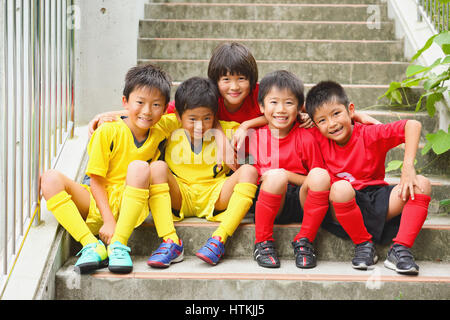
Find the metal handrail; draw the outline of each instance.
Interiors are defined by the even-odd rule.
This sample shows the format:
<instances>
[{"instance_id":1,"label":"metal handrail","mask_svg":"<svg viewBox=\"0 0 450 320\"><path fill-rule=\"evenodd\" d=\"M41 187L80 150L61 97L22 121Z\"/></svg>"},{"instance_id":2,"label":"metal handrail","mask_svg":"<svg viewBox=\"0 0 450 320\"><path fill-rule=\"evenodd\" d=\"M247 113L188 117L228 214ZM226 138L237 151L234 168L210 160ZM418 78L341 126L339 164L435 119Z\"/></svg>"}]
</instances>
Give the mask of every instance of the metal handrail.
<instances>
[{"instance_id":1,"label":"metal handrail","mask_svg":"<svg viewBox=\"0 0 450 320\"><path fill-rule=\"evenodd\" d=\"M443 31L449 31L450 18L449 15L450 7L450 3L444 3L437 0L416 0L417 6L418 21L424 21L428 24L435 34L439 33Z\"/></svg>"},{"instance_id":2,"label":"metal handrail","mask_svg":"<svg viewBox=\"0 0 450 320\"><path fill-rule=\"evenodd\" d=\"M68 14L73 6L73 0L3 0L3 42L2 81L3 87L1 101L0 119L2 127L0 141L0 169L0 294L3 291L31 226L40 224L40 198L39 181L41 173L55 166L62 148L67 138L73 136L74 122L74 99L73 95L74 73L74 30L71 24L71 18Z\"/></svg>"}]
</instances>

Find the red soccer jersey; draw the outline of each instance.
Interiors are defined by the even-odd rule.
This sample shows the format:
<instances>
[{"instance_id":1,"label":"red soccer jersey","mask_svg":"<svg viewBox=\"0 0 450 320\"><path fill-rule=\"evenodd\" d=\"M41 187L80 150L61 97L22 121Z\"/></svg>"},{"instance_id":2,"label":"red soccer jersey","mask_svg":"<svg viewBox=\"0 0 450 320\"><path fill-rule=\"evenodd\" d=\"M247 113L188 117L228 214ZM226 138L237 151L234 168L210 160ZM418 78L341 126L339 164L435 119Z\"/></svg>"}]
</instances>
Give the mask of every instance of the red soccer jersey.
<instances>
[{"instance_id":1,"label":"red soccer jersey","mask_svg":"<svg viewBox=\"0 0 450 320\"><path fill-rule=\"evenodd\" d=\"M250 132L250 153L255 161L254 165L258 171L259 175L271 169L281 168L302 175L307 175L310 170L315 167L319 167L324 168L323 158L318 145L314 138L308 129L300 128L296 121L292 129L286 137L279 139L272 136L268 125Z\"/></svg>"},{"instance_id":2,"label":"red soccer jersey","mask_svg":"<svg viewBox=\"0 0 450 320\"><path fill-rule=\"evenodd\" d=\"M345 179L351 183L354 189L359 190L371 185L387 185L388 183L384 180L385 176L385 161L387 152L394 147L405 142L405 132L404 128L407 120L402 120L391 123L375 125L364 125L360 123L355 123L353 129L351 138L345 146L339 146L333 141L323 136L317 128L312 128L311 131L318 142L326 166L330 174L332 182Z\"/></svg>"},{"instance_id":3,"label":"red soccer jersey","mask_svg":"<svg viewBox=\"0 0 450 320\"><path fill-rule=\"evenodd\" d=\"M224 100L221 95L218 100L219 105L218 114L218 119L224 121L234 121L239 123L259 117L263 115L260 110L257 100L259 89L259 84L256 84L256 86L248 96L244 100L242 105L239 110L233 112L229 112L226 108L224 104ZM175 102L171 101L169 104L166 113L175 113Z\"/></svg>"}]
</instances>

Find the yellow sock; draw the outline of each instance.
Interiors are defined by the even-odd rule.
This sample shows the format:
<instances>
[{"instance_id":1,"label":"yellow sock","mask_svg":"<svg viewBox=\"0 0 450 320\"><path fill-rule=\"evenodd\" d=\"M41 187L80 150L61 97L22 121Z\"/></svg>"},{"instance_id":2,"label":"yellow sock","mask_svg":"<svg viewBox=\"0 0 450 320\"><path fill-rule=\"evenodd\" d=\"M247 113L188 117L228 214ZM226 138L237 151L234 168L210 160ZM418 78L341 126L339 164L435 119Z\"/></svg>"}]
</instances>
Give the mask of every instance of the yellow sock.
<instances>
[{"instance_id":1,"label":"yellow sock","mask_svg":"<svg viewBox=\"0 0 450 320\"><path fill-rule=\"evenodd\" d=\"M148 200L149 194L149 190L145 189L137 188L127 185L124 190L121 203L118 220L116 226L115 232L111 240L111 244L118 240L122 245L127 245L128 240L131 235L142 212L143 208Z\"/></svg>"},{"instance_id":2,"label":"yellow sock","mask_svg":"<svg viewBox=\"0 0 450 320\"><path fill-rule=\"evenodd\" d=\"M173 240L175 243L180 244L174 225L172 215L171 204L171 200L169 190L169 186L166 182L161 184L155 184L150 186L150 195L149 204L150 210L152 214L155 226L158 236L165 241L169 239Z\"/></svg>"},{"instance_id":3,"label":"yellow sock","mask_svg":"<svg viewBox=\"0 0 450 320\"><path fill-rule=\"evenodd\" d=\"M256 185L249 183L238 183L234 188L234 190L230 198L226 211L222 213L224 217L217 230L213 234L212 236L220 236L223 243L225 243L228 237L228 236L232 236L234 232L237 228L244 217L252 205L255 194L257 189Z\"/></svg>"},{"instance_id":4,"label":"yellow sock","mask_svg":"<svg viewBox=\"0 0 450 320\"><path fill-rule=\"evenodd\" d=\"M71 199L72 197L66 191L62 191L47 200L47 209L52 212L56 219L73 238L84 246L88 244L98 242L97 238L92 233L83 219L78 209L75 204Z\"/></svg>"}]
</instances>

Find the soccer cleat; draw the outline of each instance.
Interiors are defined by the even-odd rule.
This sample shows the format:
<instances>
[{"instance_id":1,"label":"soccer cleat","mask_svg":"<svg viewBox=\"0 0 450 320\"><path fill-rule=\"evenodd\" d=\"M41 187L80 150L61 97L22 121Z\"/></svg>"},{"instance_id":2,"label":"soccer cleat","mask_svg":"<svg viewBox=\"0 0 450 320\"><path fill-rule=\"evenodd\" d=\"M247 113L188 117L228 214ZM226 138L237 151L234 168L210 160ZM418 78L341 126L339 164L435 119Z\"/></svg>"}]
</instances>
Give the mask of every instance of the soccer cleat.
<instances>
[{"instance_id":1,"label":"soccer cleat","mask_svg":"<svg viewBox=\"0 0 450 320\"><path fill-rule=\"evenodd\" d=\"M184 258L184 246L182 241L180 238L180 245L176 244L171 239L167 239L169 240L162 242L158 249L154 251L147 261L147 264L152 267L161 268L165 268L169 267L171 263L181 262Z\"/></svg>"},{"instance_id":2,"label":"soccer cleat","mask_svg":"<svg viewBox=\"0 0 450 320\"><path fill-rule=\"evenodd\" d=\"M306 238L302 238L291 243L294 249L294 253L296 260L296 266L299 268L314 268L317 263L316 255L315 255L313 246L311 242Z\"/></svg>"},{"instance_id":3,"label":"soccer cleat","mask_svg":"<svg viewBox=\"0 0 450 320\"><path fill-rule=\"evenodd\" d=\"M261 242L255 244L253 256L254 258L260 266L268 268L280 268L280 262L277 255L273 241L268 240Z\"/></svg>"},{"instance_id":4,"label":"soccer cleat","mask_svg":"<svg viewBox=\"0 0 450 320\"><path fill-rule=\"evenodd\" d=\"M419 274L419 266L415 263L414 258L409 249L409 248L400 244L395 244L391 246L388 252L387 257L384 263L385 267L394 270L400 274L415 275Z\"/></svg>"},{"instance_id":5,"label":"soccer cleat","mask_svg":"<svg viewBox=\"0 0 450 320\"><path fill-rule=\"evenodd\" d=\"M132 261L130 255L131 249L128 247L122 244L118 241L115 241L114 243L108 246L109 264L108 268L111 272L115 273L126 274L131 272L133 268Z\"/></svg>"},{"instance_id":6,"label":"soccer cleat","mask_svg":"<svg viewBox=\"0 0 450 320\"><path fill-rule=\"evenodd\" d=\"M203 260L204 261L212 265L216 265L219 261L220 259L223 255L225 250L224 245L220 240L215 237L213 237L208 239L206 244L201 248L200 248L196 254L196 256Z\"/></svg>"},{"instance_id":7,"label":"soccer cleat","mask_svg":"<svg viewBox=\"0 0 450 320\"><path fill-rule=\"evenodd\" d=\"M80 257L75 264L74 269L77 273L86 274L94 271L98 269L108 267L108 256L106 248L104 244L99 240L98 242L85 245L77 254L76 256L80 256Z\"/></svg>"},{"instance_id":8,"label":"soccer cleat","mask_svg":"<svg viewBox=\"0 0 450 320\"><path fill-rule=\"evenodd\" d=\"M378 260L378 257L375 248L374 243L367 241L362 243L355 246L355 254L352 260L352 268L362 270L373 269Z\"/></svg>"}]
</instances>

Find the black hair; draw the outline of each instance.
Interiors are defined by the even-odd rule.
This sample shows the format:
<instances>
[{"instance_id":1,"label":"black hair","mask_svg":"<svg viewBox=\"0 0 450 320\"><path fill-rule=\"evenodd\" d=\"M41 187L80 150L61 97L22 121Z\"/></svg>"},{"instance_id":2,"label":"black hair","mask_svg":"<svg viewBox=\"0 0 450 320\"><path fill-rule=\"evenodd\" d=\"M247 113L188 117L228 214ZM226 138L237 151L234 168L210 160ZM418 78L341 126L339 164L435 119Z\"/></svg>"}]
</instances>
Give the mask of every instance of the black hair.
<instances>
[{"instance_id":1,"label":"black hair","mask_svg":"<svg viewBox=\"0 0 450 320\"><path fill-rule=\"evenodd\" d=\"M241 74L249 79L251 91L255 87L258 80L258 68L254 57L249 49L243 44L235 42L226 42L217 46L214 50L210 59L208 67L208 76L216 85L221 76L226 76L228 72L232 75L236 75Z\"/></svg>"},{"instance_id":2,"label":"black hair","mask_svg":"<svg viewBox=\"0 0 450 320\"><path fill-rule=\"evenodd\" d=\"M189 109L194 109L200 107L206 107L212 110L215 115L218 111L218 99L219 93L216 84L207 78L197 77L192 77L182 82L177 89L175 95L175 108L180 117L181 117L184 112Z\"/></svg>"},{"instance_id":3,"label":"black hair","mask_svg":"<svg viewBox=\"0 0 450 320\"><path fill-rule=\"evenodd\" d=\"M341 85L336 82L332 81L322 81L317 84L310 89L307 95L306 100L306 110L310 118L312 119L317 109L328 103L336 102L345 106L347 110L350 102L346 93L344 89Z\"/></svg>"},{"instance_id":4,"label":"black hair","mask_svg":"<svg viewBox=\"0 0 450 320\"><path fill-rule=\"evenodd\" d=\"M131 68L127 73L125 79L125 85L123 91L123 95L128 100L130 95L134 90L142 88L150 88L158 89L165 98L166 107L170 100L171 86L171 78L167 73L157 66L149 64L144 65L139 65Z\"/></svg>"},{"instance_id":5,"label":"black hair","mask_svg":"<svg viewBox=\"0 0 450 320\"><path fill-rule=\"evenodd\" d=\"M269 92L273 87L277 87L279 89L286 89L292 92L296 97L298 101L298 110L303 106L305 98L304 95L304 85L302 81L294 74L288 71L284 70L279 70L270 73L265 76L260 82L259 86L258 99L259 104L264 105L264 99Z\"/></svg>"}]
</instances>

